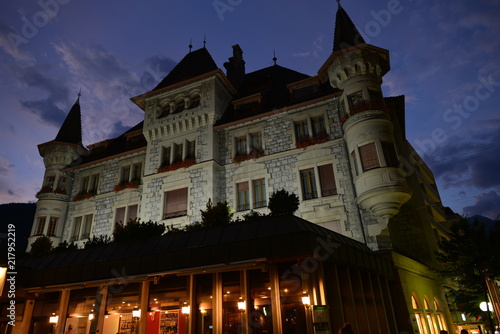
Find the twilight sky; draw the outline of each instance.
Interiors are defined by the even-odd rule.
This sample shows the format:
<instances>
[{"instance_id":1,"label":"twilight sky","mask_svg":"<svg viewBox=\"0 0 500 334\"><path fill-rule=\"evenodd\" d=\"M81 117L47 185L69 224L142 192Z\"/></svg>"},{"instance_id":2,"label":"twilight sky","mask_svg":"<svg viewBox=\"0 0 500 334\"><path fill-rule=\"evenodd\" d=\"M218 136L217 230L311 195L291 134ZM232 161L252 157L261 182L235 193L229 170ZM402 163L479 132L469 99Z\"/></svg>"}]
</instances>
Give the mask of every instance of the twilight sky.
<instances>
[{"instance_id":1,"label":"twilight sky","mask_svg":"<svg viewBox=\"0 0 500 334\"><path fill-rule=\"evenodd\" d=\"M273 49L280 65L313 76L331 53L337 3L333 0L109 0L105 1L89 0L9 0L0 2L0 203L36 201L35 194L40 189L44 170L36 145L53 139L81 89L81 99L84 145L116 136L142 120L142 112L129 99L152 89L188 51L190 39L194 49L202 48L205 35L207 48L220 68L232 53L231 45L238 44L243 48L247 73L272 65ZM406 95L407 137L435 174L444 205L461 214L481 214L494 219L500 212L500 63L500 0L388 0L343 0L341 3L367 42L389 50L391 57L391 70L384 78L384 96Z\"/></svg>"}]
</instances>

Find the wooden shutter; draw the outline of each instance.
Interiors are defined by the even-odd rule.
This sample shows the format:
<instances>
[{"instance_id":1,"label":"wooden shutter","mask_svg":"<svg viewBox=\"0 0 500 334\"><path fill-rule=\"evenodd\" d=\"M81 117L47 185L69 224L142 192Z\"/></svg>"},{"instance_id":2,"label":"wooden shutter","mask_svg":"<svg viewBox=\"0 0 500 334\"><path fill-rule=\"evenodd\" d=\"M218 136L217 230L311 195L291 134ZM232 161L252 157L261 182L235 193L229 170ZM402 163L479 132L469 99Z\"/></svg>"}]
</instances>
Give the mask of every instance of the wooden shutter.
<instances>
[{"instance_id":1,"label":"wooden shutter","mask_svg":"<svg viewBox=\"0 0 500 334\"><path fill-rule=\"evenodd\" d=\"M376 148L375 143L370 143L359 147L359 151L362 165L363 171L365 171L379 167L380 167L380 165L378 157Z\"/></svg>"},{"instance_id":2,"label":"wooden shutter","mask_svg":"<svg viewBox=\"0 0 500 334\"><path fill-rule=\"evenodd\" d=\"M333 167L332 163L327 165L319 166L318 169L319 173L322 196L322 197L329 196L337 194L337 191L334 176Z\"/></svg>"},{"instance_id":3,"label":"wooden shutter","mask_svg":"<svg viewBox=\"0 0 500 334\"><path fill-rule=\"evenodd\" d=\"M165 218L170 218L185 215L187 214L187 200L188 188L183 188L166 192L165 201L166 201L165 206Z\"/></svg>"}]
</instances>

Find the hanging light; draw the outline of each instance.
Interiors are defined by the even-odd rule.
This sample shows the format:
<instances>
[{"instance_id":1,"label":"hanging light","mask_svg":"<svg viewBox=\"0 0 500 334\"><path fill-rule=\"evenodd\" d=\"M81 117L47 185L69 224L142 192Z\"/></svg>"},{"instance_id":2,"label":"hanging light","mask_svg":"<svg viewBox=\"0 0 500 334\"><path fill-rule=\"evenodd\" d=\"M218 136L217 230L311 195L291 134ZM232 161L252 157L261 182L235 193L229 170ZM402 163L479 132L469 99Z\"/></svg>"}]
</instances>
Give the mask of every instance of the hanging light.
<instances>
[{"instance_id":1,"label":"hanging light","mask_svg":"<svg viewBox=\"0 0 500 334\"><path fill-rule=\"evenodd\" d=\"M139 309L134 309L132 312L132 316L136 318L140 318L141 314L141 310Z\"/></svg>"},{"instance_id":2,"label":"hanging light","mask_svg":"<svg viewBox=\"0 0 500 334\"><path fill-rule=\"evenodd\" d=\"M307 295L305 295L301 297L303 305L306 307L309 307L310 305L310 297Z\"/></svg>"},{"instance_id":3,"label":"hanging light","mask_svg":"<svg viewBox=\"0 0 500 334\"><path fill-rule=\"evenodd\" d=\"M237 303L239 311L244 312L246 309L246 302L242 300Z\"/></svg>"},{"instance_id":4,"label":"hanging light","mask_svg":"<svg viewBox=\"0 0 500 334\"><path fill-rule=\"evenodd\" d=\"M182 314L187 315L191 314L190 313L190 306L183 306L181 310Z\"/></svg>"},{"instance_id":5,"label":"hanging light","mask_svg":"<svg viewBox=\"0 0 500 334\"><path fill-rule=\"evenodd\" d=\"M50 316L49 321L49 323L56 324L58 323L59 318L58 316L53 314L54 315Z\"/></svg>"}]
</instances>

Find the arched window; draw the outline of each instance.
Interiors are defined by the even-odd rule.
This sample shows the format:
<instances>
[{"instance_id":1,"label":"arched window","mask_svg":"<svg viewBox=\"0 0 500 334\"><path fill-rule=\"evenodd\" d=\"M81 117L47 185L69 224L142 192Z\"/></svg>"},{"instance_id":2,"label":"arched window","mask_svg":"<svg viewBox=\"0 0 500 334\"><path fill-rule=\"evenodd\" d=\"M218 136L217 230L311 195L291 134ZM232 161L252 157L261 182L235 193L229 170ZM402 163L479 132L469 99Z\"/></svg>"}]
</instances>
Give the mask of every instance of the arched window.
<instances>
[{"instance_id":1,"label":"arched window","mask_svg":"<svg viewBox=\"0 0 500 334\"><path fill-rule=\"evenodd\" d=\"M176 113L182 112L185 108L185 104L184 100L179 100L181 101L177 102L175 112Z\"/></svg>"},{"instance_id":2,"label":"arched window","mask_svg":"<svg viewBox=\"0 0 500 334\"><path fill-rule=\"evenodd\" d=\"M170 115L170 104L168 103L161 107L160 112L158 116L158 118L161 118L166 117L169 113Z\"/></svg>"},{"instance_id":3,"label":"arched window","mask_svg":"<svg viewBox=\"0 0 500 334\"><path fill-rule=\"evenodd\" d=\"M424 334L429 334L429 333L425 324L425 320L424 315L419 298L416 294L412 294L411 298L412 302L412 306L414 310L414 313L417 324L419 331L419 333Z\"/></svg>"},{"instance_id":4,"label":"arched window","mask_svg":"<svg viewBox=\"0 0 500 334\"><path fill-rule=\"evenodd\" d=\"M192 98L191 103L189 107L190 109L195 108L199 106L200 106L201 102L200 95L196 94L198 95L196 95Z\"/></svg>"}]
</instances>

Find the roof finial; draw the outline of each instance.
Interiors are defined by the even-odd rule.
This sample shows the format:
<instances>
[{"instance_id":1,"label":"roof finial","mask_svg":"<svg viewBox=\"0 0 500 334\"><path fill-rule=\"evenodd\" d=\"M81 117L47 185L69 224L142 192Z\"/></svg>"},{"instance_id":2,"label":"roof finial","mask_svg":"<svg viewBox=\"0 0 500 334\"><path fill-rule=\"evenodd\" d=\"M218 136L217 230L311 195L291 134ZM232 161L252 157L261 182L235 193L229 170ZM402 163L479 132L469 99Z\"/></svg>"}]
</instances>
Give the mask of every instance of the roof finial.
<instances>
[{"instance_id":1,"label":"roof finial","mask_svg":"<svg viewBox=\"0 0 500 334\"><path fill-rule=\"evenodd\" d=\"M336 0L338 4L339 7L341 7L340 2L340 0Z\"/></svg>"},{"instance_id":2,"label":"roof finial","mask_svg":"<svg viewBox=\"0 0 500 334\"><path fill-rule=\"evenodd\" d=\"M188 47L189 47L189 53L191 53L193 45L192 44L192 39L190 39L190 43Z\"/></svg>"},{"instance_id":3,"label":"roof finial","mask_svg":"<svg viewBox=\"0 0 500 334\"><path fill-rule=\"evenodd\" d=\"M274 48L273 51L273 56L274 56L272 60L273 60L275 66L276 64L277 66L277 60Z\"/></svg>"},{"instance_id":4,"label":"roof finial","mask_svg":"<svg viewBox=\"0 0 500 334\"><path fill-rule=\"evenodd\" d=\"M81 95L81 88L80 86L79 93L77 95L77 99L76 103L79 104L79 100Z\"/></svg>"},{"instance_id":5,"label":"roof finial","mask_svg":"<svg viewBox=\"0 0 500 334\"><path fill-rule=\"evenodd\" d=\"M203 48L206 48L206 34L204 35Z\"/></svg>"}]
</instances>

